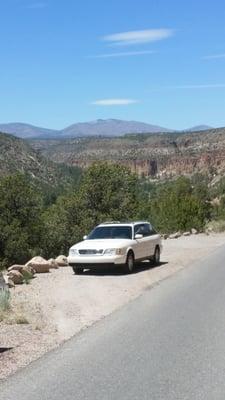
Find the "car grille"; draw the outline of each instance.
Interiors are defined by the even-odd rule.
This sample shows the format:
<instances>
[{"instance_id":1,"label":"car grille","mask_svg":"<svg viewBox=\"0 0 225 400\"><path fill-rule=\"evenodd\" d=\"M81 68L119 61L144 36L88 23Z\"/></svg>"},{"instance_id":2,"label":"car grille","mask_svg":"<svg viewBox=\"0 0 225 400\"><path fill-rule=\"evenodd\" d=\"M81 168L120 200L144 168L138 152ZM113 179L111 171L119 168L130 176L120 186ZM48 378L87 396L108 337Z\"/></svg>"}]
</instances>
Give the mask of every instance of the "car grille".
<instances>
[{"instance_id":1,"label":"car grille","mask_svg":"<svg viewBox=\"0 0 225 400\"><path fill-rule=\"evenodd\" d=\"M103 250L102 249L98 250L94 249L80 249L79 252L80 255L101 255L103 254Z\"/></svg>"}]
</instances>

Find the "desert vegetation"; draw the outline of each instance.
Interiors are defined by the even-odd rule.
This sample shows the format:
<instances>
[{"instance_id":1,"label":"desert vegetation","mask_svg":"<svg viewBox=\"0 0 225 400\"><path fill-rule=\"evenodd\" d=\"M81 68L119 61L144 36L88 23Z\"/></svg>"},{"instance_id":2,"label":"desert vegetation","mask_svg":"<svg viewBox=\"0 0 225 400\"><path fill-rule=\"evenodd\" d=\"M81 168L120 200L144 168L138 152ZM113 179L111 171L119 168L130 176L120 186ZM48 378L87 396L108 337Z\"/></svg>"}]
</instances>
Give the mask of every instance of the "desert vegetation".
<instances>
[{"instance_id":1,"label":"desert vegetation","mask_svg":"<svg viewBox=\"0 0 225 400\"><path fill-rule=\"evenodd\" d=\"M69 247L80 239L98 223L108 220L118 220L122 221L138 219L150 220L161 233L170 233L178 230L185 231L195 228L199 231L204 230L206 225L212 229L221 230L224 225L223 221L225 216L225 186L223 181L211 188L208 186L207 177L197 175L191 178L183 177L163 183L153 183L140 179L123 166L115 164L108 164L103 162L94 164L84 172L79 185L71 185L67 191L60 190L59 187L49 189L47 186L38 187L36 182L24 175L16 174L0 179L0 261L1 269L15 263L24 263L32 257L38 254L50 258L62 253L67 253ZM217 202L213 201L217 197Z\"/></svg>"}]
</instances>

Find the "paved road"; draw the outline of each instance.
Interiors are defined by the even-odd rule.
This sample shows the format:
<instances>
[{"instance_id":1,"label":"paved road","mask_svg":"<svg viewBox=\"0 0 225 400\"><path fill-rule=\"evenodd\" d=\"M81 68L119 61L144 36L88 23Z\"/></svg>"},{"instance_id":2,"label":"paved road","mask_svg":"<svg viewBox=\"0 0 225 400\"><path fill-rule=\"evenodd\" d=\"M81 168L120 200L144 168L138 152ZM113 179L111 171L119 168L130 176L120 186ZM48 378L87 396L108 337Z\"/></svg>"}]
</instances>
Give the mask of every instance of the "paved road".
<instances>
[{"instance_id":1,"label":"paved road","mask_svg":"<svg viewBox=\"0 0 225 400\"><path fill-rule=\"evenodd\" d=\"M37 361L2 384L0 390L0 399L9 400L78 400L86 399L113 400L225 400L225 246L218 250L203 263L188 268L147 291L138 299L122 309L66 343L60 348Z\"/></svg>"}]
</instances>

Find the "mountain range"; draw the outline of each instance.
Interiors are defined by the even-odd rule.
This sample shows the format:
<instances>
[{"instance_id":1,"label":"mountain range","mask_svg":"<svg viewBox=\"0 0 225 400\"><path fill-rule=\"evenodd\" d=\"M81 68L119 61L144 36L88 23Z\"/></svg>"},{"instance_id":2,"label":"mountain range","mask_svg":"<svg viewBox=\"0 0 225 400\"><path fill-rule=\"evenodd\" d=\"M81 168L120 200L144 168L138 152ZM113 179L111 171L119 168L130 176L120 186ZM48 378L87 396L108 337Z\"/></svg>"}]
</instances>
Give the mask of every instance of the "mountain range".
<instances>
[{"instance_id":1,"label":"mountain range","mask_svg":"<svg viewBox=\"0 0 225 400\"><path fill-rule=\"evenodd\" d=\"M24 123L14 123L0 124L0 131L11 134L17 137L25 139L31 139L35 138L40 139L60 139L69 138L97 136L114 137L123 136L127 134L174 132L175 130L166 128L159 126L136 121L129 121L114 119L99 119L94 121L73 124L61 130L48 129ZM185 131L201 131L212 128L211 127L204 125L199 125L186 130Z\"/></svg>"}]
</instances>

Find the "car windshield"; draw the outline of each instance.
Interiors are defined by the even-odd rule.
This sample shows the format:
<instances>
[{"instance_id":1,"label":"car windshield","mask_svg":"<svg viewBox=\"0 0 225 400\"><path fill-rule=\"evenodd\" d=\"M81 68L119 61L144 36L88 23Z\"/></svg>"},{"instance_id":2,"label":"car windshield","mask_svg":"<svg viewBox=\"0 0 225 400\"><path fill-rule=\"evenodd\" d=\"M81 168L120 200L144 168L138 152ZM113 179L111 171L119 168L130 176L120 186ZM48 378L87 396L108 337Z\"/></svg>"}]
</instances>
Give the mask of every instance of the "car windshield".
<instances>
[{"instance_id":1,"label":"car windshield","mask_svg":"<svg viewBox=\"0 0 225 400\"><path fill-rule=\"evenodd\" d=\"M98 227L93 230L90 234L87 239L91 240L96 239L117 239L121 238L128 239L132 239L132 227L130 226L101 226L103 227Z\"/></svg>"}]
</instances>

